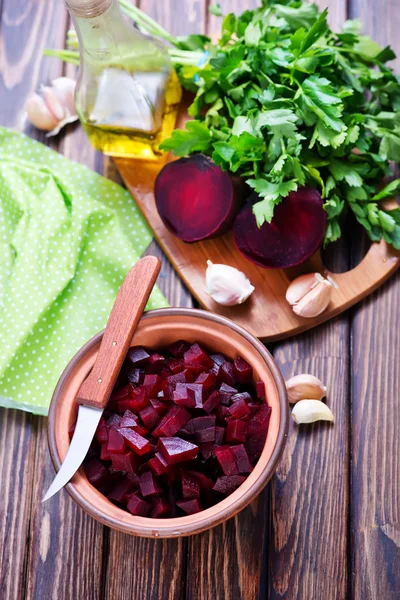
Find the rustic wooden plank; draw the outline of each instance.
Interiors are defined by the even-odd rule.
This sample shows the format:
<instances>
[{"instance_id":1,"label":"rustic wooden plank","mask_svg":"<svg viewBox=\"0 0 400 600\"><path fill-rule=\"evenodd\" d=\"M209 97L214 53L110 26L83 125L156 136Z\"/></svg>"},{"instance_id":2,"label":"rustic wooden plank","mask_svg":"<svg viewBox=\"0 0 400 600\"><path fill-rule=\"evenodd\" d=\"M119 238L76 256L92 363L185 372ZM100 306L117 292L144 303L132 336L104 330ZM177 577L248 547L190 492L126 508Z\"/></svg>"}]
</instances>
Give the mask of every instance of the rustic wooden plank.
<instances>
[{"instance_id":1,"label":"rustic wooden plank","mask_svg":"<svg viewBox=\"0 0 400 600\"><path fill-rule=\"evenodd\" d=\"M13 410L0 409L0 533L0 597L9 600L19 600L24 597L27 553L29 538L29 523L31 510L32 490L32 483L35 454L35 425L36 419L29 414Z\"/></svg>"},{"instance_id":2,"label":"rustic wooden plank","mask_svg":"<svg viewBox=\"0 0 400 600\"><path fill-rule=\"evenodd\" d=\"M58 598L64 592L66 597L76 589L76 597L97 598L99 594L91 594L89 589L96 585L96 564L99 564L97 581L100 582L101 553L96 563L95 546L93 538L93 521L87 519L73 503L61 496L44 507L39 503L54 474L47 449L46 424L44 420L22 412L2 410L0 425L0 462L1 466L0 539L1 554L0 597L9 599L34 598ZM44 47L62 47L65 38L66 12L61 3L28 2L3 0L0 29L0 84L1 124L19 129L44 142L45 137L23 120L25 99L43 82L47 83L61 74L61 64L53 59L41 59ZM57 149L58 141L52 138L50 146Z\"/></svg>"},{"instance_id":3,"label":"rustic wooden plank","mask_svg":"<svg viewBox=\"0 0 400 600\"><path fill-rule=\"evenodd\" d=\"M397 598L400 593L400 445L399 441L400 419L399 362L390 358L396 356L399 351L398 325L400 292L398 276L358 307L354 314L352 330L351 396L352 400L351 462L351 531L352 535L351 556L352 587L351 596L354 600L374 600L378 598ZM379 4L373 0L351 0L350 13L352 17L360 17L364 25L363 30L370 35L383 46L390 44L399 57L393 64L398 73L400 69L400 44L398 34L400 23L399 5L388 0L382 0Z\"/></svg>"},{"instance_id":4,"label":"rustic wooden plank","mask_svg":"<svg viewBox=\"0 0 400 600\"><path fill-rule=\"evenodd\" d=\"M40 502L55 475L49 455L47 441L47 419L41 417L38 421L35 468L32 497L33 501L30 528L30 547L27 568L27 587L24 598L28 600L36 600L40 598L52 600L71 598L90 600L99 600L102 596L102 556L104 527L83 512L72 500L64 489L44 504Z\"/></svg>"},{"instance_id":5,"label":"rustic wooden plank","mask_svg":"<svg viewBox=\"0 0 400 600\"><path fill-rule=\"evenodd\" d=\"M348 404L349 366L349 312L311 332L279 345L275 349L274 355L286 379L293 375L308 372L320 377L328 388L328 405L332 408L336 421L334 425L319 423L300 427L291 422L288 437L288 444L282 460L272 481L269 581L269 599L306 600L317 598L333 600L343 600L347 597L349 586L348 546L349 494L349 408ZM341 272L349 269L348 247L344 240L328 251L325 264L333 271ZM322 8L329 5L329 22L334 29L339 29L346 17L347 6L345 0L329 3L325 0L321 0L316 3Z\"/></svg>"}]
</instances>

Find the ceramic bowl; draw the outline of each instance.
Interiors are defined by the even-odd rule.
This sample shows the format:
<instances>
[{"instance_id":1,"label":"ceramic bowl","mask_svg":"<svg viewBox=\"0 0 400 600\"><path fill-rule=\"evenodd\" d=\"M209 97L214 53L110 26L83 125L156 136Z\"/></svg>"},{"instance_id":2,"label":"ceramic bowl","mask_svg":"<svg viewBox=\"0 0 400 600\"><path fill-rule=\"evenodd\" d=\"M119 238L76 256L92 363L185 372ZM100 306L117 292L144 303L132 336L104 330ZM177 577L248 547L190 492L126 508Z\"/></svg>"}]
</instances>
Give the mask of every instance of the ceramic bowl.
<instances>
[{"instance_id":1,"label":"ceramic bowl","mask_svg":"<svg viewBox=\"0 0 400 600\"><path fill-rule=\"evenodd\" d=\"M194 534L215 526L233 516L245 507L259 494L274 472L286 442L289 412L284 381L274 360L262 343L248 332L228 319L209 312L193 309L169 308L147 312L142 318L132 340L132 345L141 345L155 349L159 349L179 339L199 343L214 353L221 352L233 359L240 354L253 367L255 380L262 380L265 384L267 398L272 410L268 434L262 454L253 471L237 490L218 504L193 515L167 519L155 519L135 516L117 507L89 483L82 467L66 487L69 494L86 512L105 525L128 534L157 538L177 537ZM68 431L76 419L77 407L75 400L79 387L93 366L103 333L100 332L82 347L67 366L58 383L52 399L49 416L48 431L50 452L54 465L58 471L70 445Z\"/></svg>"}]
</instances>

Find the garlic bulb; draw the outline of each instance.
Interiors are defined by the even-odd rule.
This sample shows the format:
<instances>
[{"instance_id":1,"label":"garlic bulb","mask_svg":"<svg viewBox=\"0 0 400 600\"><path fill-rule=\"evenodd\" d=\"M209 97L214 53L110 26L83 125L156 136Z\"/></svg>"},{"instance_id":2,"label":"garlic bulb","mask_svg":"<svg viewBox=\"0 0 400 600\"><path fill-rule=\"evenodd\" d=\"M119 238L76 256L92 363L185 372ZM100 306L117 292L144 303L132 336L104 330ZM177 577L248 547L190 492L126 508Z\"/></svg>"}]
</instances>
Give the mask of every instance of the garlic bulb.
<instances>
[{"instance_id":1,"label":"garlic bulb","mask_svg":"<svg viewBox=\"0 0 400 600\"><path fill-rule=\"evenodd\" d=\"M74 96L76 83L73 79L66 77L60 77L53 80L51 86L41 86L39 93L35 93L30 96L26 102L25 107L26 113L28 118L33 125L38 128L49 132L46 137L54 136L68 123L75 122L78 118L75 107Z\"/></svg>"},{"instance_id":2,"label":"garlic bulb","mask_svg":"<svg viewBox=\"0 0 400 600\"><path fill-rule=\"evenodd\" d=\"M294 421L298 424L307 424L322 420L334 422L334 415L327 405L318 400L310 399L304 399L296 403L291 413Z\"/></svg>"},{"instance_id":3,"label":"garlic bulb","mask_svg":"<svg viewBox=\"0 0 400 600\"><path fill-rule=\"evenodd\" d=\"M227 306L231 306L241 304L246 301L248 297L252 294L255 289L250 282L244 273L231 266L220 264L214 264L208 259L206 274L206 285L207 293L219 304Z\"/></svg>"},{"instance_id":4,"label":"garlic bulb","mask_svg":"<svg viewBox=\"0 0 400 600\"><path fill-rule=\"evenodd\" d=\"M308 318L314 317L322 313L327 307L330 302L333 288L337 287L331 278L324 278L320 273L310 273L299 277L292 281L287 290L286 295L286 299L292 306L294 312L300 316Z\"/></svg>"}]
</instances>

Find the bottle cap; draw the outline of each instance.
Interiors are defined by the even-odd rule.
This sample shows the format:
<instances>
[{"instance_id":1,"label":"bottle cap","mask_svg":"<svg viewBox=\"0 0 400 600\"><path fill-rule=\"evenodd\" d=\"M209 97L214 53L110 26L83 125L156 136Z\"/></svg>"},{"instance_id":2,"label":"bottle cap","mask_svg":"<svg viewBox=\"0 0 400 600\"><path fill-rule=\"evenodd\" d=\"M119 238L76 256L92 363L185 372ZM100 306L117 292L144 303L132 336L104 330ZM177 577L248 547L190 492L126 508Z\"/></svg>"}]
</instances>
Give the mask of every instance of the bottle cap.
<instances>
[{"instance_id":1,"label":"bottle cap","mask_svg":"<svg viewBox=\"0 0 400 600\"><path fill-rule=\"evenodd\" d=\"M65 0L65 4L72 16L83 18L92 18L98 16L102 14L108 9L112 2L112 0Z\"/></svg>"}]
</instances>

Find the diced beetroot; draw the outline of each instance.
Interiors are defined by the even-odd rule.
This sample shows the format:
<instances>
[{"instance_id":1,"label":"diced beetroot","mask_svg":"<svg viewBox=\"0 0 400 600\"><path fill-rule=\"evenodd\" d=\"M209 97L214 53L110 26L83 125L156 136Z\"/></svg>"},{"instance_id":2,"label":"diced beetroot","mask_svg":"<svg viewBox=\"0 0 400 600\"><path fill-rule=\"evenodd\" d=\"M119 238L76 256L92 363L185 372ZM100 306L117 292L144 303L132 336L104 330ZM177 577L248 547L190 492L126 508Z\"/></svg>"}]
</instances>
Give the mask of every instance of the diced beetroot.
<instances>
[{"instance_id":1,"label":"diced beetroot","mask_svg":"<svg viewBox=\"0 0 400 600\"><path fill-rule=\"evenodd\" d=\"M238 249L246 258L263 267L280 269L292 267L302 263L314 254L322 242L326 229L327 215L323 207L323 200L317 189L309 187L303 187L289 193L280 204L275 206L273 219L270 223L266 222L258 228L252 205L262 199L255 193L251 194L247 202L236 218L233 227L233 234L235 243Z\"/></svg>"},{"instance_id":2,"label":"diced beetroot","mask_svg":"<svg viewBox=\"0 0 400 600\"><path fill-rule=\"evenodd\" d=\"M260 409L248 423L248 434L250 439L254 435L262 433L266 434L268 430L271 412L271 408L267 405L263 404Z\"/></svg>"},{"instance_id":3,"label":"diced beetroot","mask_svg":"<svg viewBox=\"0 0 400 600\"><path fill-rule=\"evenodd\" d=\"M159 373L163 367L165 363L165 357L161 354L156 352L152 354L151 354L148 360L147 367L147 373L152 373L150 374Z\"/></svg>"},{"instance_id":4,"label":"diced beetroot","mask_svg":"<svg viewBox=\"0 0 400 600\"><path fill-rule=\"evenodd\" d=\"M186 426L186 430L192 434L198 431L212 427L214 427L216 423L216 415L210 415L209 416L199 417L194 418L189 421Z\"/></svg>"},{"instance_id":5,"label":"diced beetroot","mask_svg":"<svg viewBox=\"0 0 400 600\"><path fill-rule=\"evenodd\" d=\"M219 424L225 424L225 421L230 415L228 407L224 406L221 403L216 409L215 411L217 419Z\"/></svg>"},{"instance_id":6,"label":"diced beetroot","mask_svg":"<svg viewBox=\"0 0 400 600\"><path fill-rule=\"evenodd\" d=\"M210 369L214 363L211 359L199 345L200 344L195 343L185 352L184 357L185 367L198 366L204 369Z\"/></svg>"},{"instance_id":7,"label":"diced beetroot","mask_svg":"<svg viewBox=\"0 0 400 600\"><path fill-rule=\"evenodd\" d=\"M139 478L136 473L126 473L125 478L132 482L135 486L136 487L138 487L139 483Z\"/></svg>"},{"instance_id":8,"label":"diced beetroot","mask_svg":"<svg viewBox=\"0 0 400 600\"><path fill-rule=\"evenodd\" d=\"M218 427L218 425L215 429L215 444L218 445L223 445L224 441L225 433L225 428L223 427Z\"/></svg>"},{"instance_id":9,"label":"diced beetroot","mask_svg":"<svg viewBox=\"0 0 400 600\"><path fill-rule=\"evenodd\" d=\"M111 460L110 453L108 449L108 445L107 443L101 445L100 455L100 459L103 461L107 461Z\"/></svg>"},{"instance_id":10,"label":"diced beetroot","mask_svg":"<svg viewBox=\"0 0 400 600\"><path fill-rule=\"evenodd\" d=\"M155 437L163 436L170 437L176 434L179 429L183 428L190 419L190 414L184 407L178 406L172 406L161 420L156 428L152 432Z\"/></svg>"},{"instance_id":11,"label":"diced beetroot","mask_svg":"<svg viewBox=\"0 0 400 600\"><path fill-rule=\"evenodd\" d=\"M166 379L166 378L172 374L173 374L171 370L166 366L166 362L164 366L161 370L160 369L159 375L162 380Z\"/></svg>"},{"instance_id":12,"label":"diced beetroot","mask_svg":"<svg viewBox=\"0 0 400 600\"><path fill-rule=\"evenodd\" d=\"M177 506L187 514L194 514L199 512L204 509L203 508L198 498L189 500L182 501L178 501L176 502Z\"/></svg>"},{"instance_id":13,"label":"diced beetroot","mask_svg":"<svg viewBox=\"0 0 400 600\"><path fill-rule=\"evenodd\" d=\"M221 401L222 397L219 391L215 390L214 390L203 404L203 410L209 414L210 413L215 410L215 409Z\"/></svg>"},{"instance_id":14,"label":"diced beetroot","mask_svg":"<svg viewBox=\"0 0 400 600\"><path fill-rule=\"evenodd\" d=\"M178 405L185 406L190 408L194 408L196 406L195 393L193 389L189 387L189 384L183 383L178 383L173 393L173 401Z\"/></svg>"},{"instance_id":15,"label":"diced beetroot","mask_svg":"<svg viewBox=\"0 0 400 600\"><path fill-rule=\"evenodd\" d=\"M234 375L237 381L242 384L246 383L251 382L252 378L252 372L253 372L252 368L244 359L239 356L234 361Z\"/></svg>"},{"instance_id":16,"label":"diced beetroot","mask_svg":"<svg viewBox=\"0 0 400 600\"><path fill-rule=\"evenodd\" d=\"M213 486L213 481L204 474L202 472L194 471L188 471L189 473L198 479L200 486L201 490L211 489Z\"/></svg>"},{"instance_id":17,"label":"diced beetroot","mask_svg":"<svg viewBox=\"0 0 400 600\"><path fill-rule=\"evenodd\" d=\"M84 463L84 468L87 478L91 484L97 487L104 481L107 475L107 468L99 462L96 458L93 458L89 461Z\"/></svg>"},{"instance_id":18,"label":"diced beetroot","mask_svg":"<svg viewBox=\"0 0 400 600\"><path fill-rule=\"evenodd\" d=\"M246 415L250 413L250 410L244 398L242 397L241 397L235 401L229 408L229 412L231 416L235 419L239 419L246 416Z\"/></svg>"},{"instance_id":19,"label":"diced beetroot","mask_svg":"<svg viewBox=\"0 0 400 600\"><path fill-rule=\"evenodd\" d=\"M160 416L162 416L167 412L169 408L167 404L157 399L152 399L151 398L150 403Z\"/></svg>"},{"instance_id":20,"label":"diced beetroot","mask_svg":"<svg viewBox=\"0 0 400 600\"><path fill-rule=\"evenodd\" d=\"M140 435L144 437L145 436L149 433L148 429L142 426L137 423L134 427L132 427L133 430Z\"/></svg>"},{"instance_id":21,"label":"diced beetroot","mask_svg":"<svg viewBox=\"0 0 400 600\"><path fill-rule=\"evenodd\" d=\"M132 402L131 398L126 398L128 399L121 400L117 402L117 408L118 412L123 413L124 413L131 408L131 402Z\"/></svg>"},{"instance_id":22,"label":"diced beetroot","mask_svg":"<svg viewBox=\"0 0 400 600\"><path fill-rule=\"evenodd\" d=\"M265 386L264 382L260 381L259 381L255 383L256 394L259 399L265 399L266 395Z\"/></svg>"},{"instance_id":23,"label":"diced beetroot","mask_svg":"<svg viewBox=\"0 0 400 600\"><path fill-rule=\"evenodd\" d=\"M138 346L130 348L127 354L127 357L133 365L138 366L142 365L146 363L150 357L149 353L143 348Z\"/></svg>"},{"instance_id":24,"label":"diced beetroot","mask_svg":"<svg viewBox=\"0 0 400 600\"><path fill-rule=\"evenodd\" d=\"M183 370L183 372L185 376L185 381L188 383L193 383L199 374L203 371L203 367L191 365Z\"/></svg>"},{"instance_id":25,"label":"diced beetroot","mask_svg":"<svg viewBox=\"0 0 400 600\"><path fill-rule=\"evenodd\" d=\"M216 446L215 451L215 455L225 475L233 475L238 474L238 472L232 451L231 450L230 446Z\"/></svg>"},{"instance_id":26,"label":"diced beetroot","mask_svg":"<svg viewBox=\"0 0 400 600\"><path fill-rule=\"evenodd\" d=\"M217 379L219 379L220 369L221 371L221 366L214 362L211 368L210 367L210 372L214 374Z\"/></svg>"},{"instance_id":27,"label":"diced beetroot","mask_svg":"<svg viewBox=\"0 0 400 600\"><path fill-rule=\"evenodd\" d=\"M195 398L195 408L199 409L204 407L203 406L203 401L204 393L203 384L189 383L187 385L189 389L190 389L194 392Z\"/></svg>"},{"instance_id":28,"label":"diced beetroot","mask_svg":"<svg viewBox=\"0 0 400 600\"><path fill-rule=\"evenodd\" d=\"M108 499L118 503L122 504L124 499L127 494L133 490L134 484L128 478L124 477L122 479L115 483L111 490L107 495Z\"/></svg>"},{"instance_id":29,"label":"diced beetroot","mask_svg":"<svg viewBox=\"0 0 400 600\"><path fill-rule=\"evenodd\" d=\"M168 376L163 384L163 389L168 386L175 386L179 383L187 383L186 380L185 374L182 370L182 372L176 373L172 375Z\"/></svg>"},{"instance_id":30,"label":"diced beetroot","mask_svg":"<svg viewBox=\"0 0 400 600\"><path fill-rule=\"evenodd\" d=\"M114 429L110 429L109 434L108 444L107 448L110 455L115 454L122 454L126 450L126 446L125 441L121 434L120 435L119 430Z\"/></svg>"},{"instance_id":31,"label":"diced beetroot","mask_svg":"<svg viewBox=\"0 0 400 600\"><path fill-rule=\"evenodd\" d=\"M200 484L198 479L190 473L186 471L182 471L182 494L184 499L200 498Z\"/></svg>"},{"instance_id":32,"label":"diced beetroot","mask_svg":"<svg viewBox=\"0 0 400 600\"><path fill-rule=\"evenodd\" d=\"M146 428L151 429L156 426L160 419L160 416L156 409L150 404L150 405L146 407L139 412L139 415L143 423Z\"/></svg>"},{"instance_id":33,"label":"diced beetroot","mask_svg":"<svg viewBox=\"0 0 400 600\"><path fill-rule=\"evenodd\" d=\"M196 443L201 444L207 443L210 442L215 442L215 427L209 427L209 428L201 430L195 432L195 437Z\"/></svg>"},{"instance_id":34,"label":"diced beetroot","mask_svg":"<svg viewBox=\"0 0 400 600\"><path fill-rule=\"evenodd\" d=\"M226 357L222 354L218 353L216 354L211 354L210 357L214 364L217 364L218 366L222 366L223 363L226 362Z\"/></svg>"},{"instance_id":35,"label":"diced beetroot","mask_svg":"<svg viewBox=\"0 0 400 600\"><path fill-rule=\"evenodd\" d=\"M142 455L146 453L150 450L150 444L148 440L133 430L128 428L120 428L119 432L125 440L127 445L138 455Z\"/></svg>"},{"instance_id":36,"label":"diced beetroot","mask_svg":"<svg viewBox=\"0 0 400 600\"><path fill-rule=\"evenodd\" d=\"M131 410L136 413L146 407L149 403L147 391L148 387L147 389L142 386L132 391L132 399L130 405ZM151 375L148 377L158 377Z\"/></svg>"},{"instance_id":37,"label":"diced beetroot","mask_svg":"<svg viewBox=\"0 0 400 600\"><path fill-rule=\"evenodd\" d=\"M231 448L236 464L238 470L240 474L250 473L252 470L252 466L251 464L245 448L243 444L231 446Z\"/></svg>"},{"instance_id":38,"label":"diced beetroot","mask_svg":"<svg viewBox=\"0 0 400 600\"><path fill-rule=\"evenodd\" d=\"M122 454L110 454L111 459L113 468L118 471L123 471L131 473L134 473L136 465L135 455L131 450Z\"/></svg>"},{"instance_id":39,"label":"diced beetroot","mask_svg":"<svg viewBox=\"0 0 400 600\"><path fill-rule=\"evenodd\" d=\"M178 340L172 344L168 347L168 350L173 357L178 358L183 358L185 352L189 349L190 345L186 342L182 340Z\"/></svg>"},{"instance_id":40,"label":"diced beetroot","mask_svg":"<svg viewBox=\"0 0 400 600\"><path fill-rule=\"evenodd\" d=\"M181 372L185 369L184 362L183 358L170 358L167 363L169 368L172 372L174 374Z\"/></svg>"},{"instance_id":41,"label":"diced beetroot","mask_svg":"<svg viewBox=\"0 0 400 600\"><path fill-rule=\"evenodd\" d=\"M158 392L160 392L162 388L162 381L158 374L146 374L144 379L143 386L142 386L145 390L145 392L148 398L152 398L157 396Z\"/></svg>"},{"instance_id":42,"label":"diced beetroot","mask_svg":"<svg viewBox=\"0 0 400 600\"><path fill-rule=\"evenodd\" d=\"M250 419L260 410L261 406L259 403L249 402L248 405L248 407L250 411L249 415L247 415L244 419L245 421Z\"/></svg>"},{"instance_id":43,"label":"diced beetroot","mask_svg":"<svg viewBox=\"0 0 400 600\"><path fill-rule=\"evenodd\" d=\"M114 401L118 401L126 399L129 399L131 396L131 385L129 384L117 391L112 393L110 400Z\"/></svg>"},{"instance_id":44,"label":"diced beetroot","mask_svg":"<svg viewBox=\"0 0 400 600\"><path fill-rule=\"evenodd\" d=\"M234 386L236 382L234 374L234 370L233 363L229 361L226 361L226 362L222 364L219 374L218 378L221 383L225 383L230 386Z\"/></svg>"},{"instance_id":45,"label":"diced beetroot","mask_svg":"<svg viewBox=\"0 0 400 600\"><path fill-rule=\"evenodd\" d=\"M144 497L151 496L162 492L162 488L157 480L151 471L144 472L139 478L139 482L140 490L143 496Z\"/></svg>"},{"instance_id":46,"label":"diced beetroot","mask_svg":"<svg viewBox=\"0 0 400 600\"><path fill-rule=\"evenodd\" d=\"M249 459L253 465L256 463L261 455L265 445L266 433L262 432L263 433L253 434L251 435L245 445L245 448L248 455Z\"/></svg>"},{"instance_id":47,"label":"diced beetroot","mask_svg":"<svg viewBox=\"0 0 400 600\"><path fill-rule=\"evenodd\" d=\"M238 393L237 389L225 383L222 383L220 387L219 391L221 395L221 404L228 406L231 404L231 399L234 394Z\"/></svg>"},{"instance_id":48,"label":"diced beetroot","mask_svg":"<svg viewBox=\"0 0 400 600\"><path fill-rule=\"evenodd\" d=\"M130 410L126 410L120 422L119 427L135 427L137 424L138 417L132 412Z\"/></svg>"},{"instance_id":49,"label":"diced beetroot","mask_svg":"<svg viewBox=\"0 0 400 600\"><path fill-rule=\"evenodd\" d=\"M202 372L197 378L194 383L197 384L201 384L203 387L203 395L208 392L215 386L216 382L216 377L213 373L209 372Z\"/></svg>"},{"instance_id":50,"label":"diced beetroot","mask_svg":"<svg viewBox=\"0 0 400 600\"><path fill-rule=\"evenodd\" d=\"M213 485L213 490L225 495L229 495L236 489L245 481L246 477L238 475L232 475L228 476L222 476L218 478L214 486Z\"/></svg>"},{"instance_id":51,"label":"diced beetroot","mask_svg":"<svg viewBox=\"0 0 400 600\"><path fill-rule=\"evenodd\" d=\"M151 511L150 516L153 518L159 518L167 516L171 513L171 506L168 500L163 495L159 495L152 498L151 505Z\"/></svg>"},{"instance_id":52,"label":"diced beetroot","mask_svg":"<svg viewBox=\"0 0 400 600\"><path fill-rule=\"evenodd\" d=\"M215 448L216 446L214 442L207 442L209 443L204 443L199 445L199 451L204 460L207 460L215 457Z\"/></svg>"},{"instance_id":53,"label":"diced beetroot","mask_svg":"<svg viewBox=\"0 0 400 600\"><path fill-rule=\"evenodd\" d=\"M151 505L135 494L134 493L129 496L128 504L127 502L127 508L132 514L146 517L150 510Z\"/></svg>"},{"instance_id":54,"label":"diced beetroot","mask_svg":"<svg viewBox=\"0 0 400 600\"><path fill-rule=\"evenodd\" d=\"M148 461L148 465L153 472L158 476L162 475L166 473L168 469L168 465L167 463L160 453L156 452L153 458L152 458Z\"/></svg>"},{"instance_id":55,"label":"diced beetroot","mask_svg":"<svg viewBox=\"0 0 400 600\"><path fill-rule=\"evenodd\" d=\"M99 422L98 426L96 430L95 437L99 444L106 444L108 441L108 430L106 422L104 418L101 418Z\"/></svg>"},{"instance_id":56,"label":"diced beetroot","mask_svg":"<svg viewBox=\"0 0 400 600\"><path fill-rule=\"evenodd\" d=\"M127 371L127 378L129 383L132 384L136 384L134 385L141 383L141 372L139 368L130 366Z\"/></svg>"},{"instance_id":57,"label":"diced beetroot","mask_svg":"<svg viewBox=\"0 0 400 600\"><path fill-rule=\"evenodd\" d=\"M246 442L247 424L241 420L236 420L228 421L226 433L226 438L227 442L231 443L242 442Z\"/></svg>"},{"instance_id":58,"label":"diced beetroot","mask_svg":"<svg viewBox=\"0 0 400 600\"><path fill-rule=\"evenodd\" d=\"M156 449L162 454L168 465L170 465L191 460L197 457L198 451L198 446L186 440L176 437L168 437L164 438L160 438Z\"/></svg>"},{"instance_id":59,"label":"diced beetroot","mask_svg":"<svg viewBox=\"0 0 400 600\"><path fill-rule=\"evenodd\" d=\"M182 428L177 432L177 436L182 438L184 439L188 439L189 441L193 441L194 437L194 434L186 430L188 429Z\"/></svg>"}]
</instances>

